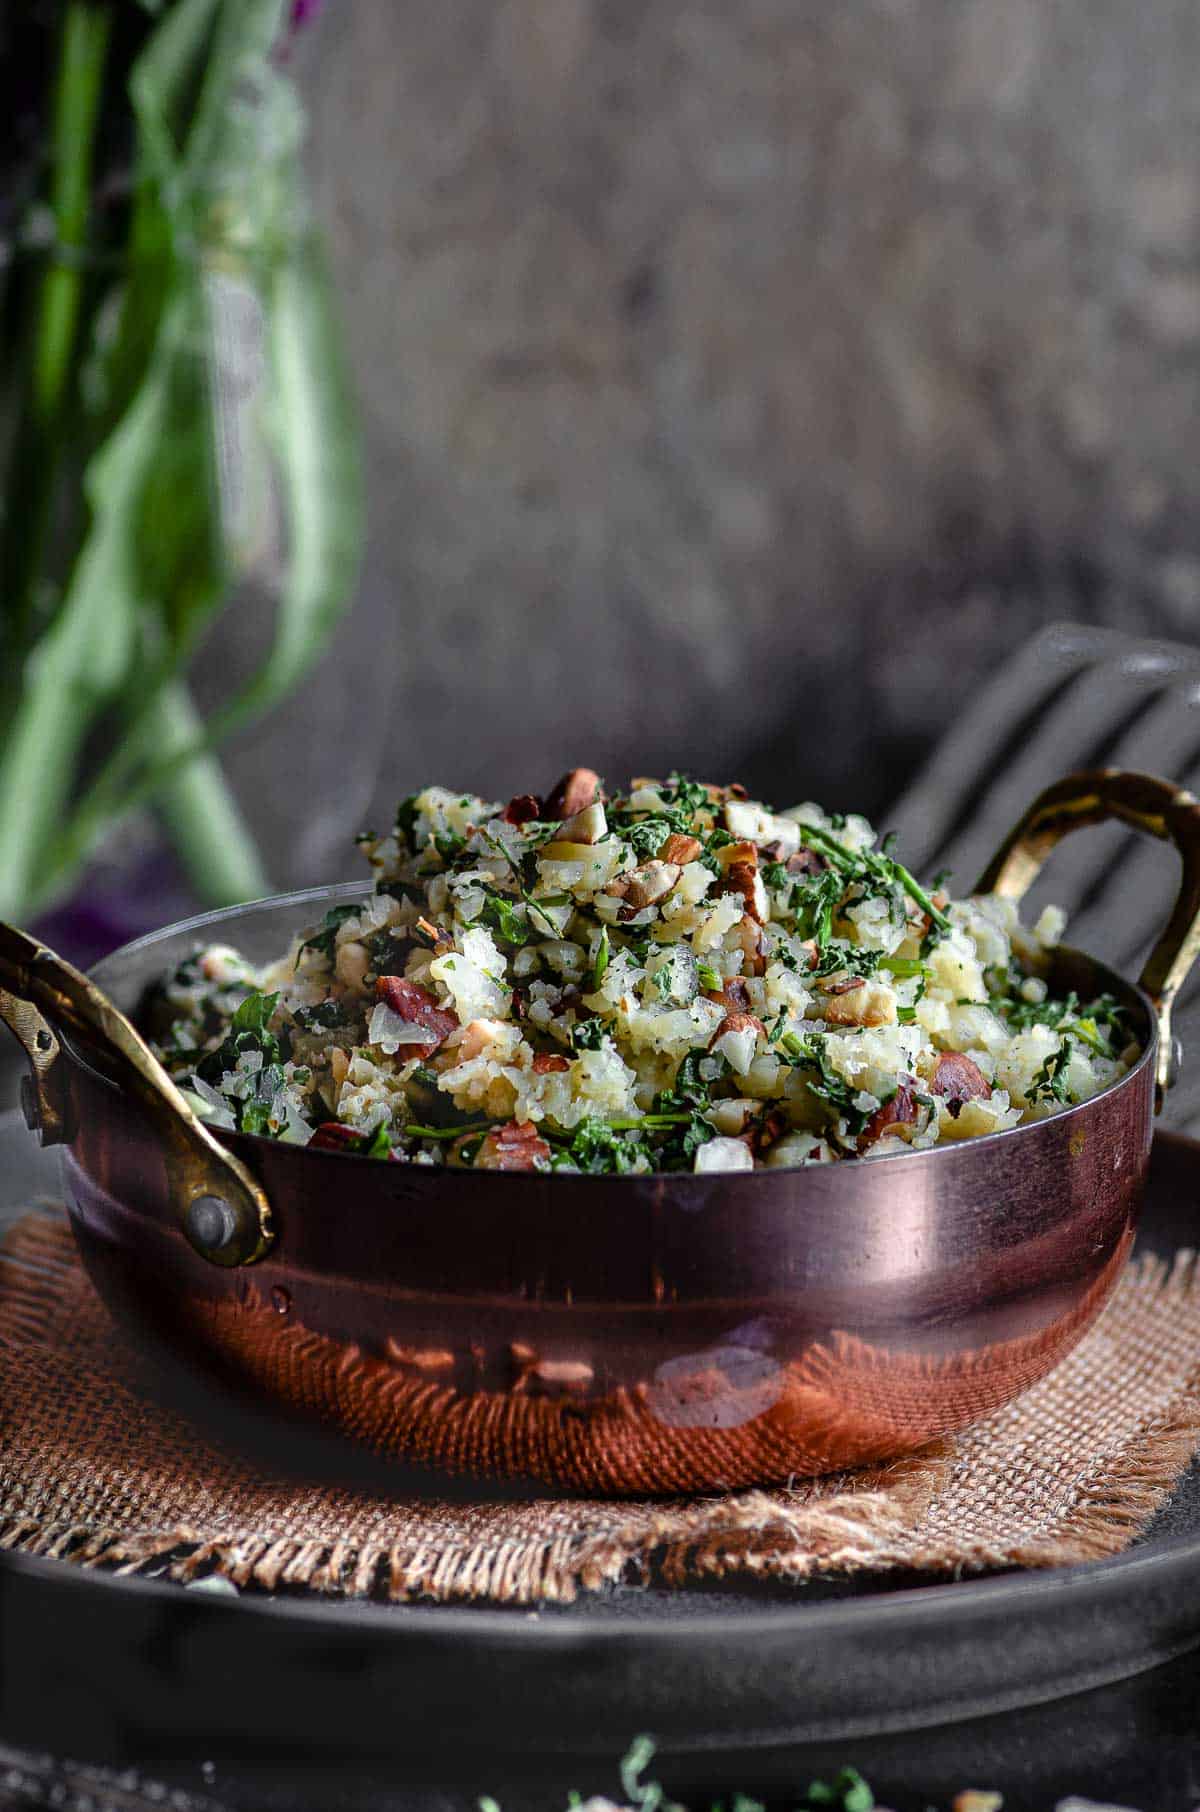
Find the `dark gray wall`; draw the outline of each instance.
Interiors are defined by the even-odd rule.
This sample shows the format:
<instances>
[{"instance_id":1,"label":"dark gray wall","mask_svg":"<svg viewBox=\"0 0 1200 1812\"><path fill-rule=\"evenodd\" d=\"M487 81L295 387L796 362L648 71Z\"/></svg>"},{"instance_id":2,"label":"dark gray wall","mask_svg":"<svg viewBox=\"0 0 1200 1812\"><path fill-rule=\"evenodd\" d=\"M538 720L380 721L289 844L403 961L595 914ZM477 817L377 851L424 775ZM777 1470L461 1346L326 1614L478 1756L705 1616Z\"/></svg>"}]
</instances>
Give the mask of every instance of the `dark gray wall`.
<instances>
[{"instance_id":1,"label":"dark gray wall","mask_svg":"<svg viewBox=\"0 0 1200 1812\"><path fill-rule=\"evenodd\" d=\"M1200 15L1193 0L447 0L429 6L334 0L303 55L316 197L330 235L361 394L369 455L372 542L357 611L307 692L237 751L238 772L284 879L354 867L339 827L386 815L396 794L432 777L499 793L542 784L576 760L615 774L680 765L743 778L776 797L879 804L898 791L914 758L1014 643L1053 616L1072 616L1193 639L1200 605Z\"/></svg>"}]
</instances>

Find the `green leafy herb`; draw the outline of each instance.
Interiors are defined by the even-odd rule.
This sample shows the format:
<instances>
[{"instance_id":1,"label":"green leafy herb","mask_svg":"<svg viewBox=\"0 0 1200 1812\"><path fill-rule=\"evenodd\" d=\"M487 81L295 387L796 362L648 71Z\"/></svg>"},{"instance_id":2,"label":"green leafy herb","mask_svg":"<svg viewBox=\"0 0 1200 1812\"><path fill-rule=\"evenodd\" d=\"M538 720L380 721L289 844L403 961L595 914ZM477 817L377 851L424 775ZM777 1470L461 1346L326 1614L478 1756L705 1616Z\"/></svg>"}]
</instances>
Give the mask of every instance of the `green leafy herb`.
<instances>
[{"instance_id":1,"label":"green leafy herb","mask_svg":"<svg viewBox=\"0 0 1200 1812\"><path fill-rule=\"evenodd\" d=\"M569 895L546 896L541 902L531 894L522 883L520 889L521 897L532 914L539 918L552 938L558 938L561 932L545 911L546 906L569 903ZM479 833L484 840L506 863L521 883L523 873L518 863L496 836L482 828Z\"/></svg>"},{"instance_id":2,"label":"green leafy herb","mask_svg":"<svg viewBox=\"0 0 1200 1812\"><path fill-rule=\"evenodd\" d=\"M722 992L724 983L721 975L714 968L707 964L699 963L697 969L698 978L702 988L709 991Z\"/></svg>"},{"instance_id":3,"label":"green leafy herb","mask_svg":"<svg viewBox=\"0 0 1200 1812\"><path fill-rule=\"evenodd\" d=\"M857 1770L849 1767L840 1770L832 1782L813 1781L806 1790L805 1810L821 1808L821 1812L874 1812L876 1802L872 1790Z\"/></svg>"},{"instance_id":4,"label":"green leafy herb","mask_svg":"<svg viewBox=\"0 0 1200 1812\"><path fill-rule=\"evenodd\" d=\"M843 974L854 977L869 978L874 976L882 963L887 961L880 952L865 947L829 942L819 952L817 961L811 972L815 978L824 978L834 974Z\"/></svg>"},{"instance_id":5,"label":"green leafy herb","mask_svg":"<svg viewBox=\"0 0 1200 1812\"><path fill-rule=\"evenodd\" d=\"M665 816L654 815L631 821L622 833L624 837L640 860L655 857L671 832L671 821Z\"/></svg>"},{"instance_id":6,"label":"green leafy herb","mask_svg":"<svg viewBox=\"0 0 1200 1812\"><path fill-rule=\"evenodd\" d=\"M827 1055L826 1034L818 1033L805 1034L787 1029L785 1020L780 1019L769 1033L769 1040L784 1058L797 1066L814 1071L805 1080L812 1094L827 1102L839 1117L844 1117L849 1132L856 1136L865 1125L870 1115L854 1104L859 1090L849 1084L832 1066Z\"/></svg>"},{"instance_id":7,"label":"green leafy herb","mask_svg":"<svg viewBox=\"0 0 1200 1812\"><path fill-rule=\"evenodd\" d=\"M280 1041L269 1028L269 1022L279 1002L279 993L267 995L255 990L241 1002L233 1014L226 1037L218 1048L206 1056L196 1068L196 1074L211 1084L218 1084L222 1075L236 1068L238 1059L245 1051L262 1053L264 1064L277 1063L282 1056Z\"/></svg>"},{"instance_id":8,"label":"green leafy herb","mask_svg":"<svg viewBox=\"0 0 1200 1812\"><path fill-rule=\"evenodd\" d=\"M577 1020L571 1032L572 1045L575 1051L598 1051L603 1048L606 1036L606 1029L603 1021L598 1017Z\"/></svg>"},{"instance_id":9,"label":"green leafy herb","mask_svg":"<svg viewBox=\"0 0 1200 1812\"><path fill-rule=\"evenodd\" d=\"M449 830L434 832L433 843L438 853L448 867L466 850L466 838L459 833Z\"/></svg>"},{"instance_id":10,"label":"green leafy herb","mask_svg":"<svg viewBox=\"0 0 1200 1812\"><path fill-rule=\"evenodd\" d=\"M348 919L357 915L360 909L355 905L334 906L327 910L317 931L301 943L297 952L296 968L305 952L311 950L323 956L332 963L335 954L337 933L341 925Z\"/></svg>"},{"instance_id":11,"label":"green leafy herb","mask_svg":"<svg viewBox=\"0 0 1200 1812\"><path fill-rule=\"evenodd\" d=\"M802 823L798 828L801 840L806 846L820 852L846 881L873 884L873 890L899 885L930 919L932 925L945 934L951 929L950 921L931 899L905 866L894 859L887 846L879 851L850 852L825 830Z\"/></svg>"},{"instance_id":12,"label":"green leafy herb","mask_svg":"<svg viewBox=\"0 0 1200 1812\"><path fill-rule=\"evenodd\" d=\"M391 1136L386 1124L382 1123L369 1135L365 1135L359 1149L361 1155L371 1158L384 1159L389 1157L393 1149Z\"/></svg>"},{"instance_id":13,"label":"green leafy herb","mask_svg":"<svg viewBox=\"0 0 1200 1812\"><path fill-rule=\"evenodd\" d=\"M418 795L414 793L404 797L397 806L394 824L395 834L413 854L417 853L415 833L415 823L418 812Z\"/></svg>"},{"instance_id":14,"label":"green leafy herb","mask_svg":"<svg viewBox=\"0 0 1200 1812\"><path fill-rule=\"evenodd\" d=\"M1073 1050L1073 1040L1070 1034L1063 1034L1059 1049L1048 1057L1035 1074L1029 1090L1029 1100L1051 1099L1065 1105L1071 1100L1067 1073Z\"/></svg>"},{"instance_id":15,"label":"green leafy herb","mask_svg":"<svg viewBox=\"0 0 1200 1812\"><path fill-rule=\"evenodd\" d=\"M517 946L523 945L528 934L528 922L524 905L498 890L487 889L487 897L480 916L495 929L504 941Z\"/></svg>"}]
</instances>

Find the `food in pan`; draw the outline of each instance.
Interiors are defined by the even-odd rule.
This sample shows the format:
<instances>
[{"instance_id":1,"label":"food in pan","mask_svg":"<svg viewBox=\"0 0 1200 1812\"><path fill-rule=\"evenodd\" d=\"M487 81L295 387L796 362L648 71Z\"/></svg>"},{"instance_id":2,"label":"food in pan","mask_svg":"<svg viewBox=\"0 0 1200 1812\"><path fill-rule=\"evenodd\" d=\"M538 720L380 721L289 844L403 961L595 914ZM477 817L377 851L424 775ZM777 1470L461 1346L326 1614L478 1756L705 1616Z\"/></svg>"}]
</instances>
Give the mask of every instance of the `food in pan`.
<instances>
[{"instance_id":1,"label":"food in pan","mask_svg":"<svg viewBox=\"0 0 1200 1812\"><path fill-rule=\"evenodd\" d=\"M199 950L154 990L145 1017L162 1059L202 1115L215 1125L367 1157L481 1169L596 1172L725 1171L878 1158L993 1133L1046 1117L1097 1094L1124 1074L1138 1054L1115 999L1051 995L1046 979L1064 915L1050 907L1026 930L1012 901L995 896L952 900L938 880L925 889L863 818L804 805L777 813L733 786L641 779L609 798L592 770L575 769L544 800L527 794L499 803L433 786L402 800L391 832L358 839L376 875L371 896L333 907L278 960L260 969L222 945Z\"/></svg>"}]
</instances>

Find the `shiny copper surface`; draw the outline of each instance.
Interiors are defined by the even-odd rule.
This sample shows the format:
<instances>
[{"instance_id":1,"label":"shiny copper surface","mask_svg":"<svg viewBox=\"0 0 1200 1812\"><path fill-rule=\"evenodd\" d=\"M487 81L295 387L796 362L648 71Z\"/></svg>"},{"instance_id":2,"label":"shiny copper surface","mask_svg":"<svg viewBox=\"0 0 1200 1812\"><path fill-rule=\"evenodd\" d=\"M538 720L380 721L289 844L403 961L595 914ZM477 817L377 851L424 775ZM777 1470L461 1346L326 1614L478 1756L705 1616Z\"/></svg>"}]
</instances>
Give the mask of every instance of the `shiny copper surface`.
<instances>
[{"instance_id":1,"label":"shiny copper surface","mask_svg":"<svg viewBox=\"0 0 1200 1812\"><path fill-rule=\"evenodd\" d=\"M139 1104L74 1056L70 1071L74 1133L64 1165L69 1208L90 1273L128 1322L233 1386L319 1424L388 1459L478 1475L533 1478L555 1488L611 1493L688 1491L778 1481L908 1453L1002 1404L1042 1376L1076 1343L1107 1299L1132 1242L1152 1132L1155 1051L1150 1003L1117 977L1063 951L1061 986L1115 992L1127 1001L1146 1049L1136 1068L1105 1096L1035 1126L921 1154L791 1171L617 1178L460 1172L379 1163L223 1133L258 1176L275 1211L275 1243L260 1264L227 1271L208 1264L190 1248L171 1210L161 1143ZM163 961L151 945L145 973Z\"/></svg>"}]
</instances>

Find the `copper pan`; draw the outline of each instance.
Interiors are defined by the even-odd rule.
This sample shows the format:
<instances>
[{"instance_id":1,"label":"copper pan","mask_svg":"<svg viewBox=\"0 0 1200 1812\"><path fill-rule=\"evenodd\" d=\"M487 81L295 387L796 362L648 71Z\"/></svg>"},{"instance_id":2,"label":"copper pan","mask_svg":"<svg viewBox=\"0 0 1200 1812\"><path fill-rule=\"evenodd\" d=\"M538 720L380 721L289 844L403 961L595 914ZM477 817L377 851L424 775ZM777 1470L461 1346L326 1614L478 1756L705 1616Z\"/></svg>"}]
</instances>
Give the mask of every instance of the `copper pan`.
<instances>
[{"instance_id":1,"label":"copper pan","mask_svg":"<svg viewBox=\"0 0 1200 1812\"><path fill-rule=\"evenodd\" d=\"M623 1177L482 1173L390 1164L204 1128L126 1018L147 983L201 940L220 938L263 960L320 906L367 892L362 886L294 895L196 919L129 945L85 977L21 932L0 926L0 1010L30 1059L23 1100L43 1143L62 1143L66 1200L83 1259L103 1295L131 1329L284 1416L303 1418L390 1462L605 1494L693 1491L779 1481L901 1456L999 1407L1038 1380L1076 1344L1109 1297L1133 1243L1156 1109L1173 1076L1170 1006L1200 944L1200 804L1152 776L1105 771L1069 776L1037 799L977 884L1019 900L1065 832L1115 818L1178 847L1184 876L1172 916L1136 987L1078 951L1058 952L1052 987L1118 996L1144 1049L1133 1070L1099 1097L1038 1124L922 1153L787 1171Z\"/></svg>"}]
</instances>

